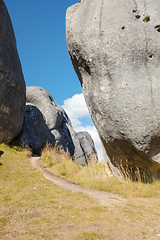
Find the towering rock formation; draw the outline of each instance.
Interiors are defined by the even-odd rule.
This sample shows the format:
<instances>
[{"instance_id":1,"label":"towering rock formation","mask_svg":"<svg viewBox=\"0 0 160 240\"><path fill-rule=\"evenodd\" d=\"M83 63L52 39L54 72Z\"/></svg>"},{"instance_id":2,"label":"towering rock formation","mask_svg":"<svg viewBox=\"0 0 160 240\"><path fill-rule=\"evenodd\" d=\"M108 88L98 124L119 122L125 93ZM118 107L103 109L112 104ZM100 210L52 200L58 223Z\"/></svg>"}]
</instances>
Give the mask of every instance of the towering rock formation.
<instances>
[{"instance_id":1,"label":"towering rock formation","mask_svg":"<svg viewBox=\"0 0 160 240\"><path fill-rule=\"evenodd\" d=\"M39 152L44 145L48 142L53 146L56 144L62 149L70 154L74 162L77 162L82 165L87 165L89 158L93 155L97 156L93 141L90 136L87 132L76 133L73 128L71 124L70 120L64 110L55 102L50 94L44 89L40 87L27 87L26 96L27 104L27 108L25 116L24 124L22 133L20 137L20 142L32 148L34 152Z\"/></svg>"},{"instance_id":2,"label":"towering rock formation","mask_svg":"<svg viewBox=\"0 0 160 240\"><path fill-rule=\"evenodd\" d=\"M23 120L25 112L25 101L26 97L25 88L25 84L19 59L16 46L16 42L13 29L12 24L5 5L3 1L4 0L0 0L0 140L8 142L18 135L22 128Z\"/></svg>"},{"instance_id":3,"label":"towering rock formation","mask_svg":"<svg viewBox=\"0 0 160 240\"><path fill-rule=\"evenodd\" d=\"M159 83L160 73L160 0L147 1L137 0L118 1L101 0L83 0L68 8L66 18L66 32L68 49L73 65L81 83L83 91L90 113L101 138L105 152L105 159L108 170L119 176L123 175L119 170L121 163L125 169L127 160L128 167L134 171L138 168L149 176L160 177L160 85Z\"/></svg>"}]
</instances>

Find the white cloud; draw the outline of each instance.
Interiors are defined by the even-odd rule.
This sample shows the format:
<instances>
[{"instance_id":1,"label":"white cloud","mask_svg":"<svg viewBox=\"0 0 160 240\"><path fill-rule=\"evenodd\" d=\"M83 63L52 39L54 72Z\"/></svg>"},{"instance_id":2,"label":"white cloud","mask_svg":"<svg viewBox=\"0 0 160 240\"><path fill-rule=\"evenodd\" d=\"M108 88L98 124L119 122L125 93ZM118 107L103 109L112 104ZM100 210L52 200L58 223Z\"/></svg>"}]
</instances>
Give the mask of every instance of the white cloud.
<instances>
[{"instance_id":1,"label":"white cloud","mask_svg":"<svg viewBox=\"0 0 160 240\"><path fill-rule=\"evenodd\" d=\"M91 136L95 144L95 145L98 155L99 160L101 160L103 159L102 152L102 148L100 139L96 129L91 119L84 99L83 94L77 94L70 98L64 100L64 105L60 107L62 107L65 110L69 117L72 123L72 125L76 132L85 131L87 131ZM84 123L87 118L87 124L89 120L89 122L90 123L86 125L86 127Z\"/></svg>"},{"instance_id":2,"label":"white cloud","mask_svg":"<svg viewBox=\"0 0 160 240\"><path fill-rule=\"evenodd\" d=\"M65 100L64 101L64 105L61 107L65 110L72 121L73 126L74 125L74 121L76 122L75 125L77 124L76 119L87 117L89 116L89 113L84 99L83 94L77 94L72 97L73 98L69 98Z\"/></svg>"}]
</instances>

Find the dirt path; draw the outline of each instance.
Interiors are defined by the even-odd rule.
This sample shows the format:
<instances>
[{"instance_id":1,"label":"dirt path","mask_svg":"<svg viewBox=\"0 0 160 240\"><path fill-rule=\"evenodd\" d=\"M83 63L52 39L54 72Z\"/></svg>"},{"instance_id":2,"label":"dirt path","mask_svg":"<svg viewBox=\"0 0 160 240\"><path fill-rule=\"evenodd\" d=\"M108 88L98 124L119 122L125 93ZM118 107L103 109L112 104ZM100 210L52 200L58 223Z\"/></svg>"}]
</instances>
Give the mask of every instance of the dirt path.
<instances>
[{"instance_id":1,"label":"dirt path","mask_svg":"<svg viewBox=\"0 0 160 240\"><path fill-rule=\"evenodd\" d=\"M32 166L33 167L38 169L41 170L45 178L49 180L55 184L61 187L66 190L68 190L74 192L81 192L95 199L99 200L101 205L106 206L122 205L126 204L126 200L123 198L115 194L95 190L91 190L80 186L79 184L63 178L55 174L42 165L39 161L39 157L35 157L35 156L29 159Z\"/></svg>"}]
</instances>

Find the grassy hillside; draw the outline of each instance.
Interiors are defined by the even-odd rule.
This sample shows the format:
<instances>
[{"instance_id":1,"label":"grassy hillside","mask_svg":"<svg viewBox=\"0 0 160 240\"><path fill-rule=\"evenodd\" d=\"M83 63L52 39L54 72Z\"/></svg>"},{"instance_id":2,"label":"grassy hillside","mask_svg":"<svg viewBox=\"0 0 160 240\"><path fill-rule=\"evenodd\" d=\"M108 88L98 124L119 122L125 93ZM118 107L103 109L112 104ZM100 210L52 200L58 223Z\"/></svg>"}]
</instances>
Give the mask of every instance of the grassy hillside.
<instances>
[{"instance_id":1,"label":"grassy hillside","mask_svg":"<svg viewBox=\"0 0 160 240\"><path fill-rule=\"evenodd\" d=\"M133 183L129 183L120 182L113 178L108 178L105 174L103 166L98 164L97 166L93 165L83 168L74 164L69 160L60 160L65 158L59 154L56 157L56 161L52 163L45 163L52 167L52 170L64 176L80 182L85 186L118 193L126 198L126 203L117 206L115 205L103 207L99 202L81 193L74 193L64 190L45 179L39 171L31 167L28 158L31 152L27 151L20 151L0 143L0 178L1 182L0 189L0 239L4 240L16 239L20 240L27 239L44 239L48 240L57 239L91 240L100 239L107 239L111 240L124 239L160 239L160 223L159 225L160 216L159 191L160 187L158 182L151 184ZM43 162L48 161L43 155ZM53 152L50 152L53 160ZM71 176L74 171L74 176Z\"/></svg>"},{"instance_id":2,"label":"grassy hillside","mask_svg":"<svg viewBox=\"0 0 160 240\"><path fill-rule=\"evenodd\" d=\"M61 152L47 146L44 150L42 154L41 160L42 164L43 164L53 172L64 177L79 183L83 186L101 191L105 191L113 193L122 195L122 196L127 198L131 197L154 198L160 198L160 182L155 180L151 183L135 182L130 181L127 177L127 181L120 181L113 176L107 176L105 169L104 163L95 163L95 161L91 161L88 166L83 167L76 163L72 162L69 156L65 155Z\"/></svg>"}]
</instances>

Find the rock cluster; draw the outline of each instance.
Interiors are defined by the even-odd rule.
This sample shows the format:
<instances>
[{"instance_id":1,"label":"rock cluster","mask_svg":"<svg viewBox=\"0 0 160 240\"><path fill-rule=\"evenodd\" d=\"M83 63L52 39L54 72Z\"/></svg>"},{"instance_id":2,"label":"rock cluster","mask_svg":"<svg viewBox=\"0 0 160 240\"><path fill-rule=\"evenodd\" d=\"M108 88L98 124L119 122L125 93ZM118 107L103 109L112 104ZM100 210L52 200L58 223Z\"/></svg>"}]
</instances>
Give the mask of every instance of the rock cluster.
<instances>
[{"instance_id":1,"label":"rock cluster","mask_svg":"<svg viewBox=\"0 0 160 240\"><path fill-rule=\"evenodd\" d=\"M0 141L8 142L18 135L22 128L23 120L25 112L25 106L26 92L25 94L26 89L21 67L20 61L18 56L15 37L11 21L4 2L0 0Z\"/></svg>"},{"instance_id":2,"label":"rock cluster","mask_svg":"<svg viewBox=\"0 0 160 240\"><path fill-rule=\"evenodd\" d=\"M82 165L86 165L90 157L93 155L97 156L93 141L88 133L84 132L76 133L73 128L71 124L70 120L64 110L55 102L50 94L43 88L33 86L35 87L27 87L26 94L26 102L27 104L25 118L22 133L19 139L21 143L32 148L34 152L38 153L43 147L47 142L53 146L57 145L66 152L68 152L73 159L73 161L77 162Z\"/></svg>"},{"instance_id":3,"label":"rock cluster","mask_svg":"<svg viewBox=\"0 0 160 240\"><path fill-rule=\"evenodd\" d=\"M25 146L28 146L32 148L34 152L39 153L47 142L53 146L57 145L57 146L70 154L74 161L83 165L87 164L89 158L93 155L97 156L93 141L88 133L76 133L73 129L70 121L64 110L60 108L47 91L39 87L28 87L26 92L26 88L23 76L20 62L17 51L15 38L12 24L3 0L0 0L0 87L0 141L11 142L11 140L17 141L21 143Z\"/></svg>"},{"instance_id":4,"label":"rock cluster","mask_svg":"<svg viewBox=\"0 0 160 240\"><path fill-rule=\"evenodd\" d=\"M119 169L127 167L134 172L138 169L150 177L160 177L160 86L159 82L160 74L160 0L148 1L125 1L83 0L72 6L67 10L66 21L66 32L68 49L73 65L81 83L86 102L95 125L98 131L104 147L106 164L109 170L117 176L123 175Z\"/></svg>"}]
</instances>

